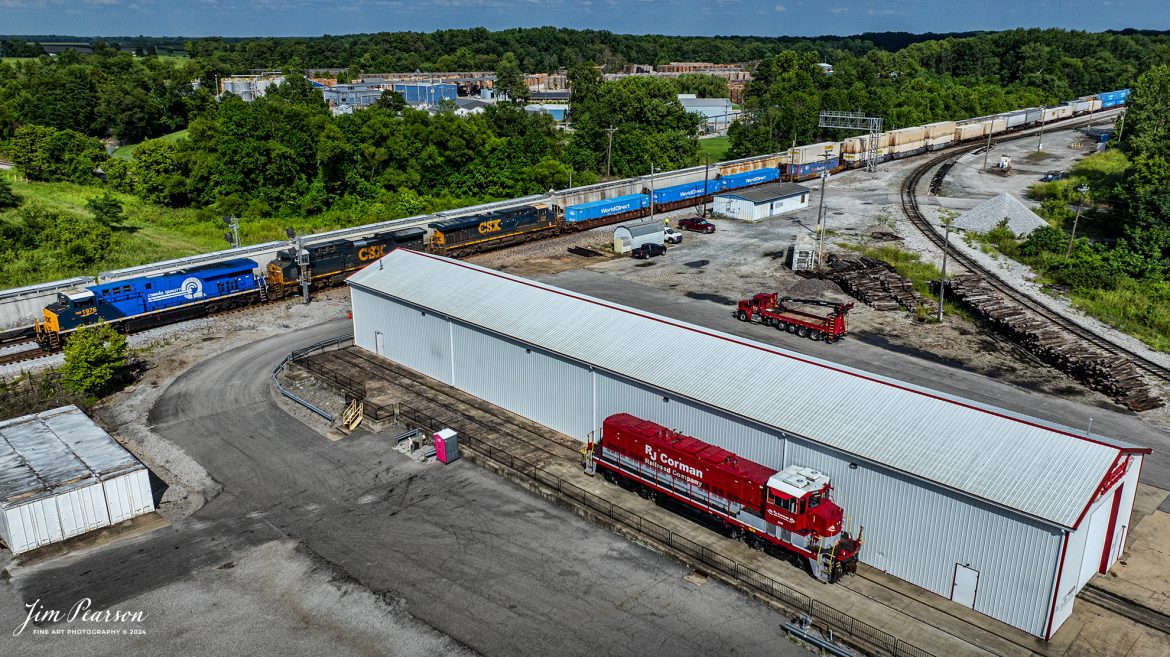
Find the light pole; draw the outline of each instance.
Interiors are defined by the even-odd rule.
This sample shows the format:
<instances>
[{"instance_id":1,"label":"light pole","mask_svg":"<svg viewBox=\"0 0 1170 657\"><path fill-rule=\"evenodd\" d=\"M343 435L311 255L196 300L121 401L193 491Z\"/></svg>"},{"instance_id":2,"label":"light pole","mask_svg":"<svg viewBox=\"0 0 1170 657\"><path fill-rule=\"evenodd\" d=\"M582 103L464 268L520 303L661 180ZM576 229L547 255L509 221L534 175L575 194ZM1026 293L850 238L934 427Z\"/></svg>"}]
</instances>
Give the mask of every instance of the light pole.
<instances>
[{"instance_id":1,"label":"light pole","mask_svg":"<svg viewBox=\"0 0 1170 657\"><path fill-rule=\"evenodd\" d=\"M1037 151L1043 151L1043 146L1042 142L1045 119L1046 106L1042 105L1041 108L1041 120L1039 134L1039 138L1038 142Z\"/></svg>"},{"instance_id":2,"label":"light pole","mask_svg":"<svg viewBox=\"0 0 1170 657\"><path fill-rule=\"evenodd\" d=\"M943 314L945 291L946 270L947 268L949 244L949 234L951 227L952 219L948 218L944 220L945 230L942 265L939 286L939 297L937 319L941 324L943 318Z\"/></svg>"},{"instance_id":3,"label":"light pole","mask_svg":"<svg viewBox=\"0 0 1170 657\"><path fill-rule=\"evenodd\" d=\"M1117 141L1119 142L1121 141L1124 128L1124 123L1125 113L1123 112L1120 116L1120 125L1118 130Z\"/></svg>"},{"instance_id":4,"label":"light pole","mask_svg":"<svg viewBox=\"0 0 1170 657\"><path fill-rule=\"evenodd\" d=\"M709 190L709 155L704 153L705 167L704 192L701 212L701 216L706 216L707 210L707 202L706 198Z\"/></svg>"},{"instance_id":5,"label":"light pole","mask_svg":"<svg viewBox=\"0 0 1170 657\"><path fill-rule=\"evenodd\" d=\"M818 221L817 225L818 231L816 246L817 257L816 262L819 270L821 257L823 254L823 240L825 231L824 226L824 206L827 183L827 179L829 175L827 164L830 153L824 153L822 156L824 160L821 172L821 189L818 212Z\"/></svg>"},{"instance_id":6,"label":"light pole","mask_svg":"<svg viewBox=\"0 0 1170 657\"><path fill-rule=\"evenodd\" d=\"M1082 208L1084 196L1089 189L1088 184L1083 184L1077 187L1077 190L1080 194L1078 200L1077 208L1073 226L1065 256L1066 260L1070 257L1073 244Z\"/></svg>"},{"instance_id":7,"label":"light pole","mask_svg":"<svg viewBox=\"0 0 1170 657\"><path fill-rule=\"evenodd\" d=\"M611 174L612 147L613 139L613 133L618 129L612 126L611 126L605 130L608 137L607 150L606 173L607 180Z\"/></svg>"}]
</instances>

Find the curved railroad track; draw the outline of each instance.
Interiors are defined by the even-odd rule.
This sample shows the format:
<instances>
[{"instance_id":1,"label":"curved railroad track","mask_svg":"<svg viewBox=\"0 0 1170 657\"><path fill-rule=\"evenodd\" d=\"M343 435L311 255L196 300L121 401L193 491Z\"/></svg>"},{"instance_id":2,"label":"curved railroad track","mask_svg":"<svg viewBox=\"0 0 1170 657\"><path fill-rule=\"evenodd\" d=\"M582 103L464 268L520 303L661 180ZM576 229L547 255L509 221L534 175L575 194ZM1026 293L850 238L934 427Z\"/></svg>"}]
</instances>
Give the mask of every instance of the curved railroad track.
<instances>
[{"instance_id":1,"label":"curved railroad track","mask_svg":"<svg viewBox=\"0 0 1170 657\"><path fill-rule=\"evenodd\" d=\"M948 249L949 259L971 272L982 276L992 288L1002 295L1105 353L1128 358L1143 372L1163 382L1170 382L1170 368L1148 359L1142 355L1070 320L1059 313L1038 302L1001 279L997 274L957 249ZM950 149L914 168L904 180L901 190L901 197L904 214L919 231L941 249L944 245L944 236L938 233L923 214L918 202L917 187L928 173L936 167L947 167L953 164L963 155L975 150L978 146L966 145ZM1000 138L998 142L1010 141L1033 136L1034 132L1024 132ZM1087 120L1061 126L1061 130L1070 129L1087 125Z\"/></svg>"},{"instance_id":2,"label":"curved railroad track","mask_svg":"<svg viewBox=\"0 0 1170 657\"><path fill-rule=\"evenodd\" d=\"M1126 598L1096 586L1090 583L1077 595L1082 599L1101 608L1111 611L1140 624L1170 635L1170 616L1160 611L1135 602Z\"/></svg>"}]
</instances>

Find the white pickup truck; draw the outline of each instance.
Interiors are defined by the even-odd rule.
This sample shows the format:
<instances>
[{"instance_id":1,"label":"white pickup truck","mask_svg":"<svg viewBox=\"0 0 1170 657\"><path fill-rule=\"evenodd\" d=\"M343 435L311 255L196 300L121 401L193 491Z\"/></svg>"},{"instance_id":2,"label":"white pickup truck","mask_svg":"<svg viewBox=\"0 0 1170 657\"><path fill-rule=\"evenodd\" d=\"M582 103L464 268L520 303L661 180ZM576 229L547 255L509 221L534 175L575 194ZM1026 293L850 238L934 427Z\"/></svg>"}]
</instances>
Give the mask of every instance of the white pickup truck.
<instances>
[{"instance_id":1,"label":"white pickup truck","mask_svg":"<svg viewBox=\"0 0 1170 657\"><path fill-rule=\"evenodd\" d=\"M678 244L682 242L683 236L681 233L670 227L666 227L664 233L664 242L672 244Z\"/></svg>"}]
</instances>

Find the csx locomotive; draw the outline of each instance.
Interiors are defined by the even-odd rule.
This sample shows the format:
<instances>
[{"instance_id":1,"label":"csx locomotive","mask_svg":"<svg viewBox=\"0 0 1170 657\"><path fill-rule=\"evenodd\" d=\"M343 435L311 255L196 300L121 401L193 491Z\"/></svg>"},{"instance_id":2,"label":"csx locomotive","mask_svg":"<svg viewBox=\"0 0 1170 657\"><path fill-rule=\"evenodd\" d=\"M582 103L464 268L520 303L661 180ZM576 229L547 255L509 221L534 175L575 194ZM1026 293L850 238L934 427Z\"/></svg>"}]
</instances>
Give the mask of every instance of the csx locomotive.
<instances>
[{"instance_id":1,"label":"csx locomotive","mask_svg":"<svg viewBox=\"0 0 1170 657\"><path fill-rule=\"evenodd\" d=\"M43 309L43 321L37 321L34 328L38 345L47 350L58 349L71 333L82 326L106 322L121 331L131 332L283 297L299 289L300 264L292 249L279 252L261 274L257 261L242 258L94 285L58 294L57 300ZM307 246L311 287L315 289L340 283L345 277L396 248L423 248L424 229L404 229L357 240L339 239Z\"/></svg>"}]
</instances>

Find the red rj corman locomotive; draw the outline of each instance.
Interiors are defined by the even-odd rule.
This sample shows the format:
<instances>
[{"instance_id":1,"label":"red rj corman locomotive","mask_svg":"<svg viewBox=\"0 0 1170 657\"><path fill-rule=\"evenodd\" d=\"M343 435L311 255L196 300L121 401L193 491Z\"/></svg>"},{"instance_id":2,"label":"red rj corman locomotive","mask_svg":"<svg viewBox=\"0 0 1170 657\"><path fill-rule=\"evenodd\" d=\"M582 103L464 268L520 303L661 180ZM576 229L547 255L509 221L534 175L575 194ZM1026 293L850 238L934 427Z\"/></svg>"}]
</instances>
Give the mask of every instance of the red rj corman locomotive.
<instances>
[{"instance_id":1,"label":"red rj corman locomotive","mask_svg":"<svg viewBox=\"0 0 1170 657\"><path fill-rule=\"evenodd\" d=\"M792 465L779 472L723 449L622 412L604 419L601 440L586 448L586 468L600 467L607 480L634 488L645 497L666 496L700 511L722 523L732 537L744 539L752 547L805 564L817 579L836 583L845 573L855 572L861 541L861 530L855 539L843 528L843 510L830 499L830 478L812 469Z\"/></svg>"}]
</instances>

